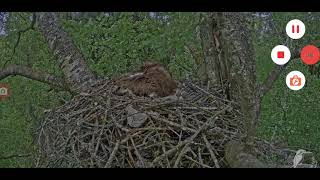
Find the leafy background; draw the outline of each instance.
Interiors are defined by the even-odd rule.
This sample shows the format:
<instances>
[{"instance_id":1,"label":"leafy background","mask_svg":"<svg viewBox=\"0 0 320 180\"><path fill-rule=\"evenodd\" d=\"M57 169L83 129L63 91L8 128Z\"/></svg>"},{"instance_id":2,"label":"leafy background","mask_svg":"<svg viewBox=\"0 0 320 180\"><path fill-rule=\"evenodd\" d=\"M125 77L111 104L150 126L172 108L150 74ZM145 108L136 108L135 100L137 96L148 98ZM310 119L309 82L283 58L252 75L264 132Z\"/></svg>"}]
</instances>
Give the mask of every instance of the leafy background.
<instances>
[{"instance_id":1,"label":"leafy background","mask_svg":"<svg viewBox=\"0 0 320 180\"><path fill-rule=\"evenodd\" d=\"M165 64L173 75L178 79L182 79L188 76L196 76L195 61L186 47L190 46L195 47L197 51L201 52L200 40L197 34L197 26L199 22L199 13L183 12L150 13L144 12L131 12L119 13L98 13L93 16L84 16L73 18L61 13L62 18L61 25L70 34L76 45L82 52L88 63L93 70L102 76L114 76L138 68L144 60L151 59ZM297 58L289 66L276 82L273 88L263 100L259 134L263 138L284 144L294 148L303 148L315 152L320 160L320 127L319 118L320 82L318 77L309 73L307 67ZM12 95L8 100L0 101L0 157L16 154L36 154L36 129L43 116L43 111L60 105L72 97L69 93L51 89L48 85L17 76L1 80L1 83L9 83L12 90ZM18 36L18 31L29 26L31 13L11 13L5 19L5 33L0 36L0 66L2 67L6 64L21 64L52 73L58 76L61 74L42 36L37 30L31 30L21 35L20 41L13 56L13 52ZM320 39L318 31L320 13L269 13L258 13L255 22L255 30L253 34L257 61L258 80L262 81L266 78L273 66L270 56L271 49L276 45L284 43L287 38L276 34L283 31L287 22L292 19L297 18L302 20L307 28L305 36L299 40L302 47L316 39ZM285 76L292 70L299 70L304 73L307 79L307 84L303 89L297 92L290 91L285 84ZM32 167L34 158L30 157L20 158L0 159L0 167Z\"/></svg>"}]
</instances>

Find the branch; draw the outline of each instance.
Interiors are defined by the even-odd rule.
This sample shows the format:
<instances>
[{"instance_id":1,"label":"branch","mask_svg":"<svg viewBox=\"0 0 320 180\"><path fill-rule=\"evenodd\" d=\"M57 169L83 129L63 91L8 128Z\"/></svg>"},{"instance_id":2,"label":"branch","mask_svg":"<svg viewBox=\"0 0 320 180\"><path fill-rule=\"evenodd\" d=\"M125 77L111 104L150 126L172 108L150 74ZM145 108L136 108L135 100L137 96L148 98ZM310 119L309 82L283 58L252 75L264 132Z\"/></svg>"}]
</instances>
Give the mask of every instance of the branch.
<instances>
[{"instance_id":1,"label":"branch","mask_svg":"<svg viewBox=\"0 0 320 180\"><path fill-rule=\"evenodd\" d=\"M259 97L261 98L269 92L269 91L273 86L274 82L278 79L280 75L283 71L288 65L290 62L301 57L299 55L300 49L296 48L292 45L292 52L290 61L286 64L282 66L276 65L275 64L272 70L269 74L265 81L264 82L259 88Z\"/></svg>"},{"instance_id":2,"label":"branch","mask_svg":"<svg viewBox=\"0 0 320 180\"><path fill-rule=\"evenodd\" d=\"M278 78L284 69L286 68L287 64L282 66L274 65L274 66L272 71L270 72L268 76L264 82L260 87L260 91L259 96L260 98L267 94L271 88L272 88L274 83Z\"/></svg>"},{"instance_id":3,"label":"branch","mask_svg":"<svg viewBox=\"0 0 320 180\"><path fill-rule=\"evenodd\" d=\"M15 155L4 156L0 156L0 158L1 160L14 158L29 157L32 155L30 154L13 154Z\"/></svg>"},{"instance_id":4,"label":"branch","mask_svg":"<svg viewBox=\"0 0 320 180\"><path fill-rule=\"evenodd\" d=\"M58 21L58 17L56 13L45 12L37 14L39 16L38 21L38 26L40 31L46 40L50 49L55 57L57 63L61 69L64 75L64 78L70 87L71 91L83 92L91 88L91 84L97 80L95 76L86 63L83 55L79 48L75 45L72 39L67 32L62 29Z\"/></svg>"},{"instance_id":5,"label":"branch","mask_svg":"<svg viewBox=\"0 0 320 180\"><path fill-rule=\"evenodd\" d=\"M32 21L30 25L26 28L18 31L18 37L16 42L13 48L13 49L10 59L6 61L3 65L3 69L7 64L8 62L12 60L20 41L21 37L22 34L30 30L33 30L34 28L34 27L36 20L36 13L33 13L32 17Z\"/></svg>"},{"instance_id":6,"label":"branch","mask_svg":"<svg viewBox=\"0 0 320 180\"><path fill-rule=\"evenodd\" d=\"M1 80L9 76L14 75L12 76L18 75L42 82L47 84L51 85L64 89L68 90L68 87L63 80L51 74L44 72L37 71L31 68L24 66L16 65L12 65L0 70L0 80Z\"/></svg>"}]
</instances>

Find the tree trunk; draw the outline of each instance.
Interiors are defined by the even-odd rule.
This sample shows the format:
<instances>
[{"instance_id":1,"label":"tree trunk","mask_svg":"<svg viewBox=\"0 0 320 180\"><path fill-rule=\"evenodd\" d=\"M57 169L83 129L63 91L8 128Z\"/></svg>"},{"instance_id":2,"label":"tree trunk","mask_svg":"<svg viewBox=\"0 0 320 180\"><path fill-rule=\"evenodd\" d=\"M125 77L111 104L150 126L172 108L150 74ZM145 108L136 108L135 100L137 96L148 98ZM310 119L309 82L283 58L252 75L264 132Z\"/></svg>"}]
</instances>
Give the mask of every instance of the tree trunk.
<instances>
[{"instance_id":1,"label":"tree trunk","mask_svg":"<svg viewBox=\"0 0 320 180\"><path fill-rule=\"evenodd\" d=\"M53 53L56 58L57 62L59 66L63 72L65 80L68 85L72 91L80 92L85 91L89 89L91 84L96 80L96 77L90 69L86 63L82 54L72 41L68 34L59 27L57 15L54 13L38 13L39 18L38 25L41 32L44 36L48 44L50 49Z\"/></svg>"},{"instance_id":2,"label":"tree trunk","mask_svg":"<svg viewBox=\"0 0 320 180\"><path fill-rule=\"evenodd\" d=\"M229 144L226 153L226 157L233 157L228 159L230 164L250 167L261 163L247 152L246 151L251 149L246 146L253 144L253 139L256 134L256 128L259 117L261 101L260 90L256 80L256 71L254 51L250 35L250 31L248 27L250 26L250 19L249 14L243 13L227 12L225 13L220 12L216 13L211 13L203 15L203 21L200 29L202 42L205 56L205 64L207 72L208 81L216 84L220 84L230 98L239 104L244 119L246 132L245 147L237 150L229 150L239 146L234 143ZM251 160L244 164L240 162L245 157L250 157ZM237 162L230 162L230 160L235 161Z\"/></svg>"}]
</instances>

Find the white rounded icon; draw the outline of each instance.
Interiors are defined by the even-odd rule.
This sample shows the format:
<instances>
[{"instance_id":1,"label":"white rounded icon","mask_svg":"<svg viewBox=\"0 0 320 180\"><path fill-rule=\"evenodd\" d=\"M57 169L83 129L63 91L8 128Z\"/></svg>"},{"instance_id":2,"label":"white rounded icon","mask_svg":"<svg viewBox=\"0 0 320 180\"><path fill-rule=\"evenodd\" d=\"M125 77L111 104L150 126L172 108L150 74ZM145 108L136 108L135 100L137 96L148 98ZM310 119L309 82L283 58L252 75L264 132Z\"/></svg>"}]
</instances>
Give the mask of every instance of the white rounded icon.
<instances>
[{"instance_id":1,"label":"white rounded icon","mask_svg":"<svg viewBox=\"0 0 320 180\"><path fill-rule=\"evenodd\" d=\"M271 55L271 60L272 58L273 62L279 65L283 65L287 63L290 59L291 58L291 54L289 48L283 45L279 45L275 46L272 50Z\"/></svg>"},{"instance_id":2,"label":"white rounded icon","mask_svg":"<svg viewBox=\"0 0 320 180\"><path fill-rule=\"evenodd\" d=\"M297 19L295 19L290 21L289 21L286 26L286 32L289 37L293 39L300 39L305 33L305 26L303 22Z\"/></svg>"},{"instance_id":3,"label":"white rounded icon","mask_svg":"<svg viewBox=\"0 0 320 180\"><path fill-rule=\"evenodd\" d=\"M305 84L306 80L304 75L299 71L292 71L287 75L286 79L286 83L288 87L292 90L299 90L303 88Z\"/></svg>"}]
</instances>

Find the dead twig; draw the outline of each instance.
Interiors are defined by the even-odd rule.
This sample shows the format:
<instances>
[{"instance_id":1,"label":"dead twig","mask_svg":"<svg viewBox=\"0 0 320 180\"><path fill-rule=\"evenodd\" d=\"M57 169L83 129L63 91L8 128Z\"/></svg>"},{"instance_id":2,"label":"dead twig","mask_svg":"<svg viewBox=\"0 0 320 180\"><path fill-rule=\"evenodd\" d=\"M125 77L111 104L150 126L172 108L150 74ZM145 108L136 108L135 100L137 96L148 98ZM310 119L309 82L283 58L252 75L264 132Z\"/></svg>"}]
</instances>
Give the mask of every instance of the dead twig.
<instances>
[{"instance_id":1,"label":"dead twig","mask_svg":"<svg viewBox=\"0 0 320 180\"><path fill-rule=\"evenodd\" d=\"M118 150L120 143L119 141L118 141L115 146L107 162L105 166L105 168L111 167L111 163L112 163Z\"/></svg>"}]
</instances>

